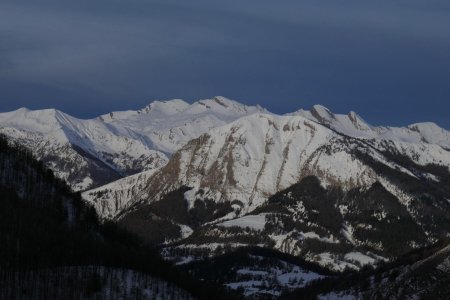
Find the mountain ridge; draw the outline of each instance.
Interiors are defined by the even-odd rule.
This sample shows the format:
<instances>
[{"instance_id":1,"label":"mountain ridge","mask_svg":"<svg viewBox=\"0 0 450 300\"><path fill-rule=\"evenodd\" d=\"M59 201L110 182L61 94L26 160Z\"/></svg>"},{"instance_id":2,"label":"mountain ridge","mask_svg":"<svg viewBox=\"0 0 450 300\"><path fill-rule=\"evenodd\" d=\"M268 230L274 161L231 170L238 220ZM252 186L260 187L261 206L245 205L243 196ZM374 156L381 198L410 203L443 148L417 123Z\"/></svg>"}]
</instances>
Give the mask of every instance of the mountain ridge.
<instances>
[{"instance_id":1,"label":"mountain ridge","mask_svg":"<svg viewBox=\"0 0 450 300\"><path fill-rule=\"evenodd\" d=\"M142 109L136 111L116 112L86 120L76 118L54 109L49 109L33 111L23 108L7 113L0 113L0 131L14 141L26 146L40 159L53 169L57 175L65 180L76 190L84 190L96 187L128 175L157 168L165 164L169 156L185 142L200 135L212 127L224 124L241 116L263 109L259 107L246 106L222 97L217 97L211 100L202 100L189 104L181 100L154 102ZM111 116L134 118L125 123L122 119L117 120ZM168 106L175 106L171 112ZM173 119L168 119L169 114Z\"/></svg>"},{"instance_id":2,"label":"mountain ridge","mask_svg":"<svg viewBox=\"0 0 450 300\"><path fill-rule=\"evenodd\" d=\"M387 148L394 147L395 149L399 149L410 157L413 157L418 160L420 164L435 163L445 163L448 167L450 163L447 151L444 150L439 146L423 144L420 145L402 142L398 141L392 142L388 140L377 140L373 141L368 139L363 139L362 142L373 142L367 147L372 147L378 152L384 151ZM322 124L315 124L318 122L307 119L303 116L285 116L267 115L265 118L264 115L252 115L252 116L234 121L234 123L246 122L250 118L258 118L254 116L260 116L259 119L267 118L267 123L273 122L269 119L272 118L290 120L297 118L302 118L297 126L302 122L301 126L306 129L314 128L312 129L320 128L320 132L332 135L342 138L342 134L334 129ZM237 129L236 125L225 125L220 133L218 130L213 131L212 135L219 136ZM263 124L259 124L257 120L246 129L249 134L249 138L260 129ZM291 124L277 125L283 128L284 132L294 129ZM271 146L266 143L266 145L259 145L260 150ZM282 179L278 178L273 180L279 186ZM298 178L292 179L290 183L295 183ZM322 143L327 143L326 138L322 138ZM354 176L354 180L360 180L359 176ZM294 143L299 147L303 147L301 141L300 144ZM285 166L290 164L285 162L281 165ZM256 178L256 173L249 178ZM276 192L276 190L271 190L269 194ZM283 151L288 151L285 145ZM278 160L282 160L280 153ZM263 140L262 134L259 140ZM255 148L252 152L258 152ZM261 157L258 161L264 161ZM253 127L256 131L252 133ZM299 165L299 163L295 163L294 165ZM343 136L347 136L344 132ZM237 138L235 135L233 138Z\"/></svg>"}]
</instances>

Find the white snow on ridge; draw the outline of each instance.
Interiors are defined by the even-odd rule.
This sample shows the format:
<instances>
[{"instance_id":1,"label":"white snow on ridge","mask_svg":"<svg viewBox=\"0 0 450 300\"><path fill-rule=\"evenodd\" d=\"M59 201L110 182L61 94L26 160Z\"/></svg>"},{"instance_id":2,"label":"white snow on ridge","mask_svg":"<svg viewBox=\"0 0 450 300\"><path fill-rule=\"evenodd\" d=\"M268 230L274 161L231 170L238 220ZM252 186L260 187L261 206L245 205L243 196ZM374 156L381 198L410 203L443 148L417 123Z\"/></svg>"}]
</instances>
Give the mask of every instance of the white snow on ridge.
<instances>
[{"instance_id":1,"label":"white snow on ridge","mask_svg":"<svg viewBox=\"0 0 450 300\"><path fill-rule=\"evenodd\" d=\"M0 114L0 132L8 136L11 140L19 143L30 149L37 158L47 162L54 170L57 175L66 180L76 190L85 189L92 185L95 180L95 174L91 173L91 168L103 164L105 168L109 168L116 172L125 174L131 170L149 170L162 166L167 160L166 155L152 149L141 140L125 135L118 135L105 124L97 120L83 120L75 118L54 109L49 109L37 111L30 111L23 108L13 112ZM84 173L88 177L80 178L73 182L69 179ZM67 171L67 164L72 164L74 169ZM94 160L91 166L89 160Z\"/></svg>"},{"instance_id":2,"label":"white snow on ridge","mask_svg":"<svg viewBox=\"0 0 450 300\"><path fill-rule=\"evenodd\" d=\"M217 97L189 104L181 100L157 101L138 111L113 112L94 119L85 120L76 118L54 109L48 109L32 111L24 108L11 112L0 113L0 132L6 135L15 141L29 148L37 158L48 162L58 176L66 180L76 190L84 190L92 186L100 180L99 175L92 168L98 168L98 159L105 168L110 168L120 174L125 175L156 169L164 165L167 161L169 156L190 140L199 136L214 127L223 125L243 116L258 112L268 112L259 106L247 106L223 97ZM75 169L67 171L65 162L73 163ZM87 177L79 178L74 178L73 174L82 174Z\"/></svg>"},{"instance_id":3,"label":"white snow on ridge","mask_svg":"<svg viewBox=\"0 0 450 300\"><path fill-rule=\"evenodd\" d=\"M323 242L330 243L339 243L339 240L335 239L332 235L329 237L322 237L317 234L318 233L312 232L308 232L302 233L304 232L299 232L300 236L304 239L315 239L319 240Z\"/></svg>"},{"instance_id":4,"label":"white snow on ridge","mask_svg":"<svg viewBox=\"0 0 450 300\"><path fill-rule=\"evenodd\" d=\"M135 201L144 199L149 196L146 192L145 187L148 179L154 174L156 170L150 170L152 171L147 171L123 178L103 186L82 193L82 197L95 208L99 216L103 218L112 219L116 217L122 210L126 208Z\"/></svg>"},{"instance_id":5,"label":"white snow on ridge","mask_svg":"<svg viewBox=\"0 0 450 300\"><path fill-rule=\"evenodd\" d=\"M350 224L346 223L343 226L343 228L341 230L342 235L348 240L351 244L356 245L356 241L355 241L353 236L354 230L354 229Z\"/></svg>"},{"instance_id":6,"label":"white snow on ridge","mask_svg":"<svg viewBox=\"0 0 450 300\"><path fill-rule=\"evenodd\" d=\"M344 257L345 260L349 261L353 261L358 263L362 266L367 265L373 265L376 261L376 259L359 252L348 252Z\"/></svg>"},{"instance_id":7,"label":"white snow on ridge","mask_svg":"<svg viewBox=\"0 0 450 300\"><path fill-rule=\"evenodd\" d=\"M334 254L328 252L324 252L314 256L314 261L320 265L324 267L326 267L336 271L343 271L348 268L349 269L358 270L359 268L359 264L357 265L353 261L351 262L343 260L345 259L340 259Z\"/></svg>"},{"instance_id":8,"label":"white snow on ridge","mask_svg":"<svg viewBox=\"0 0 450 300\"><path fill-rule=\"evenodd\" d=\"M309 111L301 109L293 113L286 114L292 116L302 116L308 119L327 126L340 133L353 137L367 139L390 140L403 143L408 143L421 144L425 143L438 145L446 149L450 149L450 132L440 127L436 124L431 122L425 123L418 123L410 125L406 127L400 127L372 126L366 122L358 115L352 111L347 114L335 114L328 109L320 105L316 105Z\"/></svg>"},{"instance_id":9,"label":"white snow on ridge","mask_svg":"<svg viewBox=\"0 0 450 300\"><path fill-rule=\"evenodd\" d=\"M101 116L97 119L120 131L126 129L144 138L156 149L168 153L173 153L190 140L196 138L205 133L212 128L224 125L241 117L260 112L268 113L268 111L259 106L248 106L223 97L218 96L211 99L200 100L191 104L179 99L164 101L156 101L144 108L138 111L116 112Z\"/></svg>"}]
</instances>

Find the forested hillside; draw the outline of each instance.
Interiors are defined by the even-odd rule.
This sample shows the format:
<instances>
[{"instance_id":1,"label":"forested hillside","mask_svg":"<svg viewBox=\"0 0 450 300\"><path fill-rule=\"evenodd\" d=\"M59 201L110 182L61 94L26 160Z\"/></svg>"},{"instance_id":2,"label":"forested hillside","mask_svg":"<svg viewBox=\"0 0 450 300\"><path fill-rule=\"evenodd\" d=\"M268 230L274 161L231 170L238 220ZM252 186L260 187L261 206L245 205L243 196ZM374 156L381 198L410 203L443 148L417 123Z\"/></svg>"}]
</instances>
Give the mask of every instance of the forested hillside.
<instances>
[{"instance_id":1,"label":"forested hillside","mask_svg":"<svg viewBox=\"0 0 450 300\"><path fill-rule=\"evenodd\" d=\"M88 299L92 298L123 299L131 298L140 299L172 299L209 298L213 295L220 300L222 291L213 286L202 284L179 272L168 263L161 259L158 253L111 223L99 224L95 211L82 201L79 194L74 194L66 184L53 176L52 172L46 169L25 149L16 145L9 145L4 136L0 139L0 299L59 299L65 295L80 296Z\"/></svg>"}]
</instances>

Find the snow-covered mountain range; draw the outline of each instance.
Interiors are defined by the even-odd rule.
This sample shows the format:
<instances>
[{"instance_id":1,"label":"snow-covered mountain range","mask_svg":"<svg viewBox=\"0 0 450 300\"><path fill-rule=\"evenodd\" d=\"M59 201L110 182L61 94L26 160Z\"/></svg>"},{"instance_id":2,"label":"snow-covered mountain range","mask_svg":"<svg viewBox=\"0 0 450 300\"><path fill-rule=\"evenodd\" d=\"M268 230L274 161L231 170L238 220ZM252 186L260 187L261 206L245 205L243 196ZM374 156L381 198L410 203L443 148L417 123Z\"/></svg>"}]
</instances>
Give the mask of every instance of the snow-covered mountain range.
<instances>
[{"instance_id":1,"label":"snow-covered mountain range","mask_svg":"<svg viewBox=\"0 0 450 300\"><path fill-rule=\"evenodd\" d=\"M168 253L182 249L202 249L211 252L227 245L262 245L302 257L332 269L359 268L364 265L389 259L401 253L429 243L446 234L450 228L449 151L450 133L433 123L414 124L406 127L372 127L354 112L344 115L335 114L321 106L314 106L309 112L304 110L281 116L265 113L257 113L237 119L225 125L213 128L199 137L190 141L174 154L166 165L149 176L142 174L142 181L134 181L130 188L121 180L85 193L84 197L93 204L105 218L113 218L141 234L145 238L147 234L133 224L174 226L171 231L163 234L165 241L177 240L176 246L167 246ZM151 215L152 222L140 222ZM410 234L402 234L406 227Z\"/></svg>"},{"instance_id":2,"label":"snow-covered mountain range","mask_svg":"<svg viewBox=\"0 0 450 300\"><path fill-rule=\"evenodd\" d=\"M164 253L178 261L187 261L223 252L224 247L262 246L302 257L332 270L357 269L364 265L391 259L397 255L432 242L450 231L450 132L432 123L413 124L406 127L373 127L355 113L335 114L321 105L284 115L275 115L258 106L246 106L221 96L189 104L181 100L157 101L138 111L113 112L91 120L80 120L54 110L32 111L22 110L0 114L0 132L28 147L76 189L85 191L82 197L94 206L103 219L112 219L150 242L165 244Z\"/></svg>"},{"instance_id":3,"label":"snow-covered mountain range","mask_svg":"<svg viewBox=\"0 0 450 300\"><path fill-rule=\"evenodd\" d=\"M190 139L195 138L206 132L211 128L225 124L240 117L257 112L266 112L260 107L249 107L219 96L213 99L203 100L190 104L181 100L157 101L138 111L112 112L94 119L84 120L73 117L54 109L32 111L22 108L16 111L0 114L0 132L30 149L37 158L47 163L59 177L67 181L74 190L84 190L96 187L114 180L143 171L149 171L161 167L168 161L168 157Z\"/></svg>"}]
</instances>

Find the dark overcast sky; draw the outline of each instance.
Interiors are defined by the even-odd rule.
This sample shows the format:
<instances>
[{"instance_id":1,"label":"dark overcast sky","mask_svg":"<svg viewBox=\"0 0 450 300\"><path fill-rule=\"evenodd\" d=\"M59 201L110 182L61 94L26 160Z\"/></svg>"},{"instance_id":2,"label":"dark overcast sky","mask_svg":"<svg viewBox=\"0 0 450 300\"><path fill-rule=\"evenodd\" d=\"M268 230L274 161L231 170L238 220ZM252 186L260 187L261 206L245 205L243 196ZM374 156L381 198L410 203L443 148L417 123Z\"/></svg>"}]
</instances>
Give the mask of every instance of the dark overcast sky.
<instances>
[{"instance_id":1,"label":"dark overcast sky","mask_svg":"<svg viewBox=\"0 0 450 300\"><path fill-rule=\"evenodd\" d=\"M321 103L336 112L356 111L372 124L402 125L423 121L433 121L450 130L450 1L432 0L348 0L344 1L298 0L187 1L183 0L68 0L12 1L0 0L0 111L8 111L24 106L34 109L55 107L78 117L86 118L114 110L141 108L153 99L182 98L189 101L221 95L249 104L260 104L278 114Z\"/></svg>"}]
</instances>

